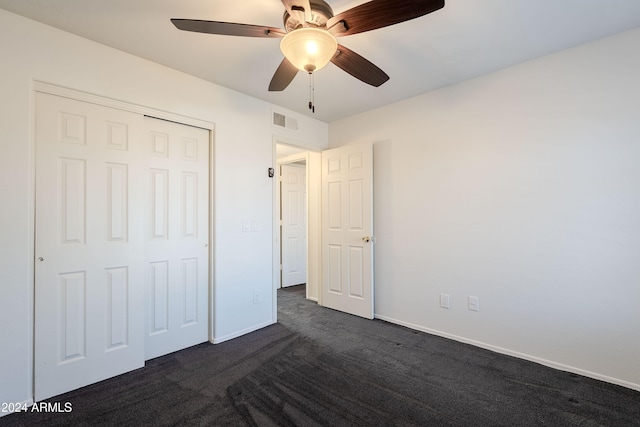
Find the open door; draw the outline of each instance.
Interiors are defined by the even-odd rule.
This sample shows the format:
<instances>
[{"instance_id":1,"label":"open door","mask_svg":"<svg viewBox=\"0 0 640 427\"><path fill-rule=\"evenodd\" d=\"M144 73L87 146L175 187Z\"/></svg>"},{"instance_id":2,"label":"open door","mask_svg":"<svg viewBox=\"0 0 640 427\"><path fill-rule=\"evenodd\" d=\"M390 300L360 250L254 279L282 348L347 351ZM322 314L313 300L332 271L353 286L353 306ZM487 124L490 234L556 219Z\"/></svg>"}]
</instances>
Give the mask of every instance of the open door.
<instances>
[{"instance_id":1,"label":"open door","mask_svg":"<svg viewBox=\"0 0 640 427\"><path fill-rule=\"evenodd\" d=\"M373 284L373 148L372 144L359 144L329 150L322 152L322 305L341 311L371 319L374 315Z\"/></svg>"}]
</instances>

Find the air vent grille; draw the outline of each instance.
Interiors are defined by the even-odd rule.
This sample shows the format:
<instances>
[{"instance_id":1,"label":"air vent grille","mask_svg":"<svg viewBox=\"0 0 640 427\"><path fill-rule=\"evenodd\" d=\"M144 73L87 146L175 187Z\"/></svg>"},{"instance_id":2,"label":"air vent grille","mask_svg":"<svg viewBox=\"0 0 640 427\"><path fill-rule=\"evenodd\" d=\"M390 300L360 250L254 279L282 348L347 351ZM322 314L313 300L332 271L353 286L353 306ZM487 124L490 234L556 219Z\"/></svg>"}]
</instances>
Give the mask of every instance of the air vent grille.
<instances>
[{"instance_id":1,"label":"air vent grille","mask_svg":"<svg viewBox=\"0 0 640 427\"><path fill-rule=\"evenodd\" d=\"M278 113L273 112L273 124L278 126L285 127L286 125L286 116Z\"/></svg>"},{"instance_id":2,"label":"air vent grille","mask_svg":"<svg viewBox=\"0 0 640 427\"><path fill-rule=\"evenodd\" d=\"M286 116L282 114L274 112L273 115L273 124L277 126L285 128L291 130L298 130L298 123L296 119L291 117Z\"/></svg>"}]
</instances>

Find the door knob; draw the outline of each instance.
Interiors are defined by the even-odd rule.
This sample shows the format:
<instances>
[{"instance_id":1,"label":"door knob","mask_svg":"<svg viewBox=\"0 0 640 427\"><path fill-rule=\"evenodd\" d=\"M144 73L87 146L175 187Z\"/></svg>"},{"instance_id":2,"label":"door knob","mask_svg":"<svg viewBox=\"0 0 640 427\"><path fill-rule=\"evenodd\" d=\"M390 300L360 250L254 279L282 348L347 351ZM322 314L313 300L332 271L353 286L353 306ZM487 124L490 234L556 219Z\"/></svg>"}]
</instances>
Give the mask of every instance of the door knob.
<instances>
[{"instance_id":1,"label":"door knob","mask_svg":"<svg viewBox=\"0 0 640 427\"><path fill-rule=\"evenodd\" d=\"M38 257L38 261L41 262L45 261L44 260L44 258L42 257Z\"/></svg>"},{"instance_id":2,"label":"door knob","mask_svg":"<svg viewBox=\"0 0 640 427\"><path fill-rule=\"evenodd\" d=\"M371 241L371 237L369 236L365 236L363 237L362 238L363 242L368 243Z\"/></svg>"}]
</instances>

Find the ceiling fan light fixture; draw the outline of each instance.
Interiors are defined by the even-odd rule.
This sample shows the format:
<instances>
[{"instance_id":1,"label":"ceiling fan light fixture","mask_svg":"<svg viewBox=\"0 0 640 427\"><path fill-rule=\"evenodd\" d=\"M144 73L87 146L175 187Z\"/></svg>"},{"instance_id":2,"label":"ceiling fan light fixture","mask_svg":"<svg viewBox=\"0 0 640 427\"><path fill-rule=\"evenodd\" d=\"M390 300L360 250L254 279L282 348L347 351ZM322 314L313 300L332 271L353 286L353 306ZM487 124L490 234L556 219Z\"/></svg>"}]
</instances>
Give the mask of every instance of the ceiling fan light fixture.
<instances>
[{"instance_id":1,"label":"ceiling fan light fixture","mask_svg":"<svg viewBox=\"0 0 640 427\"><path fill-rule=\"evenodd\" d=\"M280 47L283 54L296 68L303 71L312 72L321 69L329 62L336 52L338 44L336 38L326 30L315 28L300 28L286 34L281 42Z\"/></svg>"}]
</instances>

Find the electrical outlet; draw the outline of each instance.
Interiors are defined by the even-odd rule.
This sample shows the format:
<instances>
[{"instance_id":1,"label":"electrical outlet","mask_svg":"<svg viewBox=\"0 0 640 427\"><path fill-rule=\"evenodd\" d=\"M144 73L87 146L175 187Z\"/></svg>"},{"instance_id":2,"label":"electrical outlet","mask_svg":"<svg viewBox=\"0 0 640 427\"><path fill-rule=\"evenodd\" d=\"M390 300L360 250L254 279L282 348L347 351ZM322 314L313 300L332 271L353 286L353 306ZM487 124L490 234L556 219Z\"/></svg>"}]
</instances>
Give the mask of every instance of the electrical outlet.
<instances>
[{"instance_id":1,"label":"electrical outlet","mask_svg":"<svg viewBox=\"0 0 640 427\"><path fill-rule=\"evenodd\" d=\"M440 306L443 308L449 309L450 307L450 296L449 294L441 293L440 296Z\"/></svg>"},{"instance_id":2,"label":"electrical outlet","mask_svg":"<svg viewBox=\"0 0 640 427\"><path fill-rule=\"evenodd\" d=\"M253 295L253 304L258 304L259 302L259 294L256 292L254 292Z\"/></svg>"},{"instance_id":3,"label":"electrical outlet","mask_svg":"<svg viewBox=\"0 0 640 427\"><path fill-rule=\"evenodd\" d=\"M479 298L475 296L469 296L468 299L468 309L472 311L479 311Z\"/></svg>"}]
</instances>

